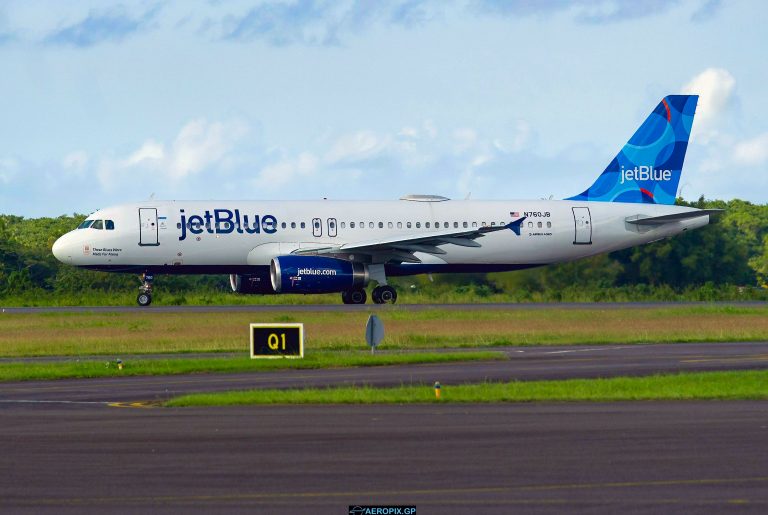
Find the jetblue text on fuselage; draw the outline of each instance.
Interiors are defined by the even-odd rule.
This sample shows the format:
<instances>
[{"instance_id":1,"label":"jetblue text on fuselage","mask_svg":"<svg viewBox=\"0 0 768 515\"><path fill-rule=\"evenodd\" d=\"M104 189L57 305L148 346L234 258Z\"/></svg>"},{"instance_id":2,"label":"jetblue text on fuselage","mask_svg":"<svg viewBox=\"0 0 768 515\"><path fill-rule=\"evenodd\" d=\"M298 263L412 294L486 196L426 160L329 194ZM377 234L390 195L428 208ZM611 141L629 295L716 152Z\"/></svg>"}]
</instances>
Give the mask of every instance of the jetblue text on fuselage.
<instances>
[{"instance_id":1,"label":"jetblue text on fuselage","mask_svg":"<svg viewBox=\"0 0 768 515\"><path fill-rule=\"evenodd\" d=\"M628 169L621 168L621 178L620 183L623 184L627 181L645 181L649 180L658 181L667 181L671 180L672 176L671 170L661 170L657 169L652 166L637 166L633 169Z\"/></svg>"},{"instance_id":2,"label":"jetblue text on fuselage","mask_svg":"<svg viewBox=\"0 0 768 515\"><path fill-rule=\"evenodd\" d=\"M186 239L188 231L193 234L201 234L205 232L212 234L229 234L235 232L241 234L257 234L261 232L268 234L274 234L277 230L277 220L275 216L269 214L261 216L257 214L253 215L241 214L239 209L214 209L212 213L208 209L202 214L185 215L185 209L180 209L181 234L178 239L182 241Z\"/></svg>"}]
</instances>

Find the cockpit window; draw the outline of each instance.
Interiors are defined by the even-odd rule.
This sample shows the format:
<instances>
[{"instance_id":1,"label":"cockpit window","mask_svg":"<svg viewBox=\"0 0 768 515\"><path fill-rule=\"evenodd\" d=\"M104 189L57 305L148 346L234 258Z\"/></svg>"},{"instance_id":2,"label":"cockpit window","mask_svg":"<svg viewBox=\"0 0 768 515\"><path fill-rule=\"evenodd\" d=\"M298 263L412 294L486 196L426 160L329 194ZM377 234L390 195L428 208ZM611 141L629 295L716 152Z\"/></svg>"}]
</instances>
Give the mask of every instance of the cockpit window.
<instances>
[{"instance_id":1,"label":"cockpit window","mask_svg":"<svg viewBox=\"0 0 768 515\"><path fill-rule=\"evenodd\" d=\"M102 230L104 227L103 221L101 220L96 220L91 226L92 229Z\"/></svg>"},{"instance_id":2,"label":"cockpit window","mask_svg":"<svg viewBox=\"0 0 768 515\"><path fill-rule=\"evenodd\" d=\"M79 229L85 229L91 226L92 223L93 225L94 220L85 220L76 228Z\"/></svg>"},{"instance_id":3,"label":"cockpit window","mask_svg":"<svg viewBox=\"0 0 768 515\"><path fill-rule=\"evenodd\" d=\"M105 229L108 230L114 230L115 227L114 222L115 221L109 220L105 220Z\"/></svg>"}]
</instances>

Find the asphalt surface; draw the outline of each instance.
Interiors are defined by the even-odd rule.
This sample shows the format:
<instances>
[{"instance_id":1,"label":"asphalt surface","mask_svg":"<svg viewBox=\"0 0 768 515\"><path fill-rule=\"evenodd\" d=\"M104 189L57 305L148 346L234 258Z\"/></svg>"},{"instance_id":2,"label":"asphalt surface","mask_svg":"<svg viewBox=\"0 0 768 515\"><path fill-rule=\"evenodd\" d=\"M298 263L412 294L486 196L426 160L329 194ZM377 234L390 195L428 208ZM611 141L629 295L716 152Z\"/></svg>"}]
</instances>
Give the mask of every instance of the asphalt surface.
<instances>
[{"instance_id":1,"label":"asphalt surface","mask_svg":"<svg viewBox=\"0 0 768 515\"><path fill-rule=\"evenodd\" d=\"M599 404L534 404L395 406L280 406L198 409L86 409L58 406L30 406L0 412L0 511L6 513L238 513L345 514L353 504L416 505L418 514L599 513L765 513L768 509L768 403L740 402L650 402Z\"/></svg>"},{"instance_id":2,"label":"asphalt surface","mask_svg":"<svg viewBox=\"0 0 768 515\"><path fill-rule=\"evenodd\" d=\"M375 310L391 310L424 311L434 310L463 311L489 310L574 309L602 310L607 309L648 309L679 306L722 306L767 307L768 302L750 301L748 302L625 302L615 303L611 302L601 303L488 303L466 304L407 304L385 305L368 304L362 305L329 304L311 305L261 305L199 306L165 306L157 303L147 307L131 306L104 306L46 307L0 307L0 314L5 313L13 314L53 312L169 312L337 312L365 312Z\"/></svg>"},{"instance_id":3,"label":"asphalt surface","mask_svg":"<svg viewBox=\"0 0 768 515\"><path fill-rule=\"evenodd\" d=\"M505 348L509 361L323 370L291 370L242 374L133 377L0 384L0 513L345 513L354 504L415 505L419 513L720 513L725 512L764 513L768 511L768 405L766 401L337 406L265 406L195 409L156 408L156 402L187 392L274 387L280 388L348 384L389 385L441 381L447 394L451 385L474 381L634 375L682 370L768 369L768 342L748 343Z\"/></svg>"},{"instance_id":4,"label":"asphalt surface","mask_svg":"<svg viewBox=\"0 0 768 515\"><path fill-rule=\"evenodd\" d=\"M50 381L27 381L2 384L0 391L0 410L24 402L103 403L148 401L157 402L185 393L267 388L295 388L349 385L395 386L402 384L420 384L431 385L436 381L447 387L453 384L496 381L608 377L623 375L645 375L664 372L761 369L768 368L768 342L726 343L544 347L511 347L495 349L508 353L509 360L493 361L331 369L267 371L231 374L201 374L174 376L123 377ZM131 359L124 357L126 367L131 367Z\"/></svg>"}]
</instances>

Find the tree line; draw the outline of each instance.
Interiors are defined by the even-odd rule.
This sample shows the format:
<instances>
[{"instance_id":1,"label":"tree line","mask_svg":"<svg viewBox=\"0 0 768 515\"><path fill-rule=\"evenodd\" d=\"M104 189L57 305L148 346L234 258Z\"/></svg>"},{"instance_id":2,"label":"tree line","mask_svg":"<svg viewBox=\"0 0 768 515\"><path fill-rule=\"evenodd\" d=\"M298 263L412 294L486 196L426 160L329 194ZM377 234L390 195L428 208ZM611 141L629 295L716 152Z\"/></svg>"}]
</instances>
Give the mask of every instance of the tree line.
<instances>
[{"instance_id":1,"label":"tree line","mask_svg":"<svg viewBox=\"0 0 768 515\"><path fill-rule=\"evenodd\" d=\"M509 294L516 298L558 298L556 293L566 291L598 292L619 289L638 292L659 290L681 292L695 288L752 290L762 293L768 285L768 205L759 205L740 200L707 200L702 197L693 203L678 199L678 204L699 208L725 210L709 226L672 238L579 261L518 272L483 274L447 274L433 277L434 282L424 278L403 278L396 281L402 289L418 289L421 293L452 291L476 295ZM72 295L134 291L138 283L136 276L86 271L59 263L51 254L51 246L58 237L72 229L85 219L85 215L74 214L50 218L27 218L11 215L0 215L0 299L14 297ZM164 276L158 284L164 289L180 292L225 292L229 282L223 276Z\"/></svg>"}]
</instances>

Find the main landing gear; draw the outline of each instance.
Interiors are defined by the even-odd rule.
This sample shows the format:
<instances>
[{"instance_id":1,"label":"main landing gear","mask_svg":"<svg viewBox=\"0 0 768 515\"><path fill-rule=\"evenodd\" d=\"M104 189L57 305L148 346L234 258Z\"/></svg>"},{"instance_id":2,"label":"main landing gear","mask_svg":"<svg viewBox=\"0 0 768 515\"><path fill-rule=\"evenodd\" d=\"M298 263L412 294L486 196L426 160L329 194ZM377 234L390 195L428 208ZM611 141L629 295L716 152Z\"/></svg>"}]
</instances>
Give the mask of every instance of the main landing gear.
<instances>
[{"instance_id":1,"label":"main landing gear","mask_svg":"<svg viewBox=\"0 0 768 515\"><path fill-rule=\"evenodd\" d=\"M373 289L371 297L375 304L395 304L397 297L397 292L392 286L386 285L380 285ZM342 300L344 304L365 304L367 300L366 290L361 288L350 290L342 292Z\"/></svg>"},{"instance_id":2,"label":"main landing gear","mask_svg":"<svg viewBox=\"0 0 768 515\"><path fill-rule=\"evenodd\" d=\"M380 285L373 289L372 295L372 299L374 303L379 304L394 304L397 299L397 293L395 289L391 286L387 285Z\"/></svg>"},{"instance_id":3,"label":"main landing gear","mask_svg":"<svg viewBox=\"0 0 768 515\"><path fill-rule=\"evenodd\" d=\"M151 305L152 300L153 278L154 280L153 274L144 273L141 277L142 283L139 289L140 292L137 297L137 301L138 305L143 307Z\"/></svg>"}]
</instances>

